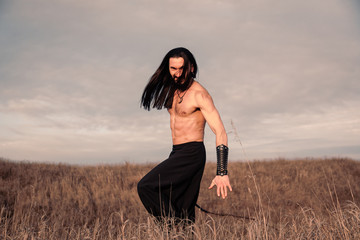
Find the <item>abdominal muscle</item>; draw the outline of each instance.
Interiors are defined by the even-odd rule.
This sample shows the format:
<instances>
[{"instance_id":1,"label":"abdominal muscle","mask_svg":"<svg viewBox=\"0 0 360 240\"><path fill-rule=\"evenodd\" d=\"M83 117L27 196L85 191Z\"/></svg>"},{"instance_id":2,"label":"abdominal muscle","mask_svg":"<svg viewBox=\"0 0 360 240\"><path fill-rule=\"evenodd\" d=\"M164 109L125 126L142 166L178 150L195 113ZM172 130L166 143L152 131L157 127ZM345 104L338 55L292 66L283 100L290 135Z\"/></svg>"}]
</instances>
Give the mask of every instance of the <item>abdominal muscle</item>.
<instances>
[{"instance_id":1,"label":"abdominal muscle","mask_svg":"<svg viewBox=\"0 0 360 240\"><path fill-rule=\"evenodd\" d=\"M204 138L204 134L205 120L200 110L198 110L186 116L180 116L173 112L169 110L170 116L170 123L172 135L173 144L175 145L190 142L202 142Z\"/></svg>"}]
</instances>

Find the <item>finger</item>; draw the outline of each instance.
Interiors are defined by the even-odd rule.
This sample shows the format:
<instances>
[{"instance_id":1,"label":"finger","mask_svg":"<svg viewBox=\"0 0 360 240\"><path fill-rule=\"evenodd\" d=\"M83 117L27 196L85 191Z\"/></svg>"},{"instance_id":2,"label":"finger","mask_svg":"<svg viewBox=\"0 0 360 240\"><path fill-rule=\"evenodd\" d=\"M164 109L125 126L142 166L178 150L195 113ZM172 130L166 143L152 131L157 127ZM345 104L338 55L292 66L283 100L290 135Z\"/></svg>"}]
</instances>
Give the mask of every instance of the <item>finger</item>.
<instances>
[{"instance_id":1,"label":"finger","mask_svg":"<svg viewBox=\"0 0 360 240\"><path fill-rule=\"evenodd\" d=\"M217 187L217 196L220 197L220 187Z\"/></svg>"},{"instance_id":2,"label":"finger","mask_svg":"<svg viewBox=\"0 0 360 240\"><path fill-rule=\"evenodd\" d=\"M209 189L212 189L216 184L214 180L213 179L210 185Z\"/></svg>"},{"instance_id":3,"label":"finger","mask_svg":"<svg viewBox=\"0 0 360 240\"><path fill-rule=\"evenodd\" d=\"M225 196L224 187L221 187L221 194L223 199L225 199Z\"/></svg>"},{"instance_id":4,"label":"finger","mask_svg":"<svg viewBox=\"0 0 360 240\"><path fill-rule=\"evenodd\" d=\"M230 191L232 191L232 188L230 184L228 186Z\"/></svg>"}]
</instances>

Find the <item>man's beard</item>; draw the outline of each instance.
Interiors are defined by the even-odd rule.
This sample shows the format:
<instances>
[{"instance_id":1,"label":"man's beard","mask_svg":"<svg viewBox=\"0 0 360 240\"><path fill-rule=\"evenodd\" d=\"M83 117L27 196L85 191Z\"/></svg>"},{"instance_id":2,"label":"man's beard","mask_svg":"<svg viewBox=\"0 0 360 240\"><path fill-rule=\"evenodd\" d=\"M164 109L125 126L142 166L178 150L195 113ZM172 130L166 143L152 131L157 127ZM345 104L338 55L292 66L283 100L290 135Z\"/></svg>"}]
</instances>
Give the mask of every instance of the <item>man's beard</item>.
<instances>
[{"instance_id":1,"label":"man's beard","mask_svg":"<svg viewBox=\"0 0 360 240\"><path fill-rule=\"evenodd\" d=\"M188 87L186 83L186 79L182 76L178 77L175 81L175 79L173 76L172 78L175 88L180 90L181 91L185 91L187 88Z\"/></svg>"}]
</instances>

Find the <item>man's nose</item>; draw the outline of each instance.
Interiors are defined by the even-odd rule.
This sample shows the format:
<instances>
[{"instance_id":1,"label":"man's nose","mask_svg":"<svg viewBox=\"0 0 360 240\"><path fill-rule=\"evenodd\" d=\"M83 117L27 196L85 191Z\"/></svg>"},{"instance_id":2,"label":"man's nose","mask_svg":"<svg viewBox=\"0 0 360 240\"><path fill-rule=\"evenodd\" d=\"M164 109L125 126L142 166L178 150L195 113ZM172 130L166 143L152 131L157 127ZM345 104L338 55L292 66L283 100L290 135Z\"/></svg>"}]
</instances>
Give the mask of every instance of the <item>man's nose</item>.
<instances>
[{"instance_id":1,"label":"man's nose","mask_svg":"<svg viewBox=\"0 0 360 240\"><path fill-rule=\"evenodd\" d=\"M175 76L178 77L182 76L181 75L181 70L179 70L175 72Z\"/></svg>"}]
</instances>

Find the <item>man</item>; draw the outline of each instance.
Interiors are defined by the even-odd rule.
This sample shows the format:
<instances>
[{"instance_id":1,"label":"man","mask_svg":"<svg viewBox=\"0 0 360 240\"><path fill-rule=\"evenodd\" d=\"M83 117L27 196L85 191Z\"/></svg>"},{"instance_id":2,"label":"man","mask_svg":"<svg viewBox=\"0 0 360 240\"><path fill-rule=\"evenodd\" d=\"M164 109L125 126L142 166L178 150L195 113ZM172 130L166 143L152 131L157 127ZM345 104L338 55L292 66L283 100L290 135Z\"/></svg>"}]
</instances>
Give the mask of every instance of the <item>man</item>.
<instances>
[{"instance_id":1,"label":"man","mask_svg":"<svg viewBox=\"0 0 360 240\"><path fill-rule=\"evenodd\" d=\"M138 194L148 212L158 218L168 216L195 222L195 208L205 164L205 148L203 143L205 123L207 122L216 136L217 156L217 174L211 183L209 190L217 185L217 195L224 199L227 195L227 188L232 191L227 172L227 164L228 152L227 135L219 114L215 107L210 94L195 79L197 72L197 65L195 59L190 51L184 48L175 48L167 53L159 67L150 79L144 90L140 104L149 111L151 107L159 109L166 107L170 115L170 126L172 135L173 149L168 159L159 164L140 180L138 184Z\"/></svg>"}]
</instances>

